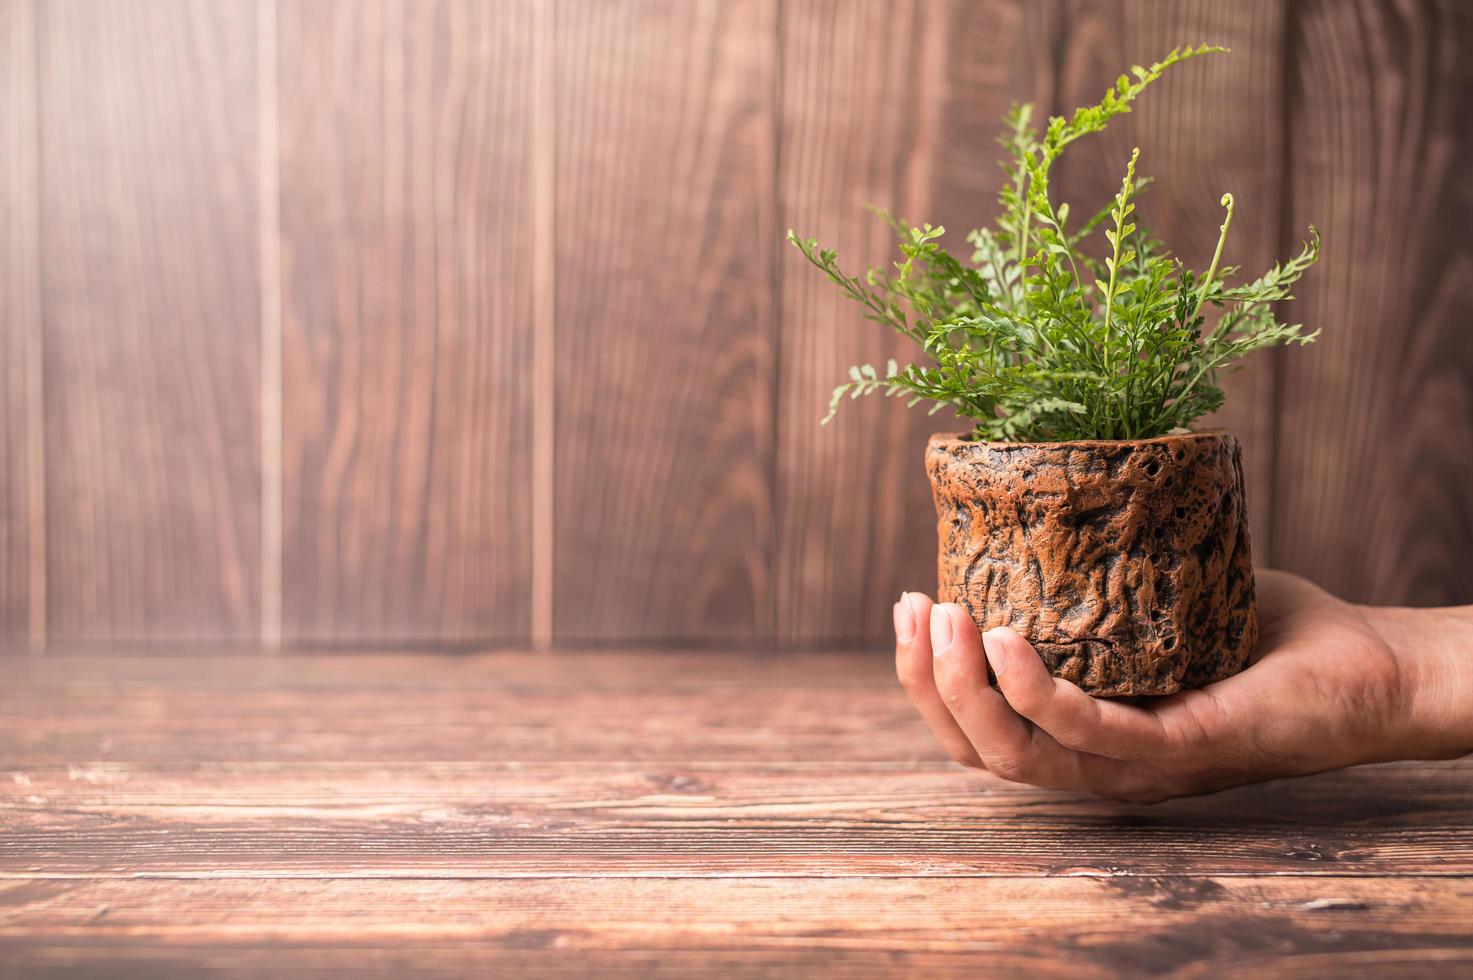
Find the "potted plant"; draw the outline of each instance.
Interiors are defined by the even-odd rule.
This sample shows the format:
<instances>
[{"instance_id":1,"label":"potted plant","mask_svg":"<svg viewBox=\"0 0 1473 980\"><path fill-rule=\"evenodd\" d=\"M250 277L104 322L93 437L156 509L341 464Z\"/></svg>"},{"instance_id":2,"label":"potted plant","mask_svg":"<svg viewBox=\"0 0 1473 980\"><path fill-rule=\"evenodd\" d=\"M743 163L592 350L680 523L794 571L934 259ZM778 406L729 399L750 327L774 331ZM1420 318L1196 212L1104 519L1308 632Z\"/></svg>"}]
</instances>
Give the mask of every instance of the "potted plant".
<instances>
[{"instance_id":1,"label":"potted plant","mask_svg":"<svg viewBox=\"0 0 1473 980\"><path fill-rule=\"evenodd\" d=\"M1273 310L1318 255L1315 228L1301 253L1251 281L1232 284L1238 270L1221 262L1235 207L1231 194L1223 194L1224 216L1211 265L1200 275L1170 256L1136 219L1136 199L1147 180L1136 173L1139 150L1133 151L1118 193L1102 210L1078 225L1050 193L1050 169L1073 141L1102 129L1172 66L1222 47L1177 49L1149 68L1133 67L1098 103L1034 128L1031 106L1015 106L1006 117L1004 180L996 226L971 232L972 261L957 259L938 242L945 229L893 220L901 255L892 270L873 269L863 278L842 272L833 253L789 231L788 239L871 318L914 340L926 355L922 363L855 366L834 393L827 422L844 399L879 393L953 409L972 429L931 437L925 457L939 520L939 599L964 605L982 630L1007 624L1032 642L1051 671L1100 696L1167 694L1240 671L1257 641L1256 603L1239 443L1230 432L1192 426L1223 403L1219 374L1254 349L1312 341L1302 325L1280 323Z\"/></svg>"}]
</instances>

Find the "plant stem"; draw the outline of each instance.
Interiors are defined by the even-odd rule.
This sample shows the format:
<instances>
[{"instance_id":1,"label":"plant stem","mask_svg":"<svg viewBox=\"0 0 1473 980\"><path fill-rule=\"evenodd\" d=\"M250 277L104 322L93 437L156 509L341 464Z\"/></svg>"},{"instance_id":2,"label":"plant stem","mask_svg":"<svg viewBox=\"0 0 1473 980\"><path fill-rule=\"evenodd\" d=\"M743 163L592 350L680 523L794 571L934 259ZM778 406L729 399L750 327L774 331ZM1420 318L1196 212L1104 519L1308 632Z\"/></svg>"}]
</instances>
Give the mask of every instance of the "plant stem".
<instances>
[{"instance_id":1,"label":"plant stem","mask_svg":"<svg viewBox=\"0 0 1473 980\"><path fill-rule=\"evenodd\" d=\"M1020 268L1024 268L1024 275L1026 279L1027 242L1031 217L1031 196L1025 200L1025 207L1018 245L1018 255L1017 262Z\"/></svg>"},{"instance_id":2,"label":"plant stem","mask_svg":"<svg viewBox=\"0 0 1473 980\"><path fill-rule=\"evenodd\" d=\"M1198 313L1206 300L1215 277L1224 248L1226 239L1233 215L1235 203L1231 193L1224 193L1219 203L1227 209L1224 221L1220 228L1220 234L1212 261L1203 283L1193 314Z\"/></svg>"},{"instance_id":3,"label":"plant stem","mask_svg":"<svg viewBox=\"0 0 1473 980\"><path fill-rule=\"evenodd\" d=\"M1111 331L1113 307L1125 228L1135 169L1139 154L1139 148L1135 148L1132 153L1114 211L1115 227L1112 243L1113 251L1109 263L1110 274L1104 299L1104 359L1106 374L1114 377L1110 355L1113 345L1113 336ZM1111 413L1107 410L1107 422Z\"/></svg>"}]
</instances>

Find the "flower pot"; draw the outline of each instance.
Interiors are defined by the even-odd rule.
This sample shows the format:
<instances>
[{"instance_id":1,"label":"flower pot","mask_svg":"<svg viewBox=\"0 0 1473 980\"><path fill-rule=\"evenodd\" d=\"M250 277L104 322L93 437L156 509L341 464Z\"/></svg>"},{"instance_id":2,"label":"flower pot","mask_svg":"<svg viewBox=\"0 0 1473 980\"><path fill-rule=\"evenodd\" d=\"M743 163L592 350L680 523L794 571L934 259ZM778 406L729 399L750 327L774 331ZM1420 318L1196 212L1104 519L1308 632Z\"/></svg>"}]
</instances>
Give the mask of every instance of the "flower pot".
<instances>
[{"instance_id":1,"label":"flower pot","mask_svg":"<svg viewBox=\"0 0 1473 980\"><path fill-rule=\"evenodd\" d=\"M1032 642L1050 671L1099 696L1162 695L1206 684L1241 671L1257 641L1256 600L1239 444L1231 432L1207 431L1146 440L1049 443L987 443L952 435L932 436L925 455L938 516L939 600L963 605L982 630L1007 625Z\"/></svg>"}]
</instances>

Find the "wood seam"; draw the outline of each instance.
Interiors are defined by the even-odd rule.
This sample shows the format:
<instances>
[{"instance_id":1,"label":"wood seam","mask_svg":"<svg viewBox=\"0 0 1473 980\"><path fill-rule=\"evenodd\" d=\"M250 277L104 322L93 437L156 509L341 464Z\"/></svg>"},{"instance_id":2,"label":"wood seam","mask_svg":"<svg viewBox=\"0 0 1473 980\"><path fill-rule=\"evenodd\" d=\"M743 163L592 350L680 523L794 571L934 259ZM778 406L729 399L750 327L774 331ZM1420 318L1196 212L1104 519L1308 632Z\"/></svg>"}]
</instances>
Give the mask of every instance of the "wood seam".
<instances>
[{"instance_id":1,"label":"wood seam","mask_svg":"<svg viewBox=\"0 0 1473 980\"><path fill-rule=\"evenodd\" d=\"M1161 873L1149 870L1113 870L1000 874L947 872L932 874L858 874L829 871L821 873L781 874L622 874L610 872L531 873L519 875L477 875L461 872L438 875L421 873L395 874L309 872L278 874L268 872L246 873L213 870L194 872L0 872L0 881L269 881L522 882L551 881L672 881L685 882L920 881L943 882L958 880L1002 882L1055 881L1066 878L1105 881L1127 878L1143 878L1155 881L1184 881L1228 879L1246 881L1290 880L1323 883L1339 881L1382 881L1439 883L1473 879L1473 874L1462 872L1436 873L1367 872L1361 874L1270 871L1175 872Z\"/></svg>"},{"instance_id":2,"label":"wood seam","mask_svg":"<svg viewBox=\"0 0 1473 980\"><path fill-rule=\"evenodd\" d=\"M555 163L555 99L553 0L542 0L534 6L533 39L533 131L530 148L533 224L533 251L532 262L533 302L532 472L531 476L532 520L531 644L541 652L551 648L553 632L554 493L555 487L554 443L555 439L555 193L553 170Z\"/></svg>"},{"instance_id":3,"label":"wood seam","mask_svg":"<svg viewBox=\"0 0 1473 980\"><path fill-rule=\"evenodd\" d=\"M1282 13L1278 111L1280 132L1279 216L1275 243L1279 257L1293 256L1296 244L1289 215L1293 206L1293 108L1291 78L1297 22L1292 4L1285 4ZM1281 548L1278 533L1281 522L1279 497L1278 493L1283 432L1285 355L1285 348L1273 348L1266 352L1269 356L1268 382L1271 404L1270 408L1268 482L1267 526L1257 532L1264 545L1259 563L1268 567L1278 568ZM1284 304L1276 304L1277 312L1282 312Z\"/></svg>"},{"instance_id":4,"label":"wood seam","mask_svg":"<svg viewBox=\"0 0 1473 980\"><path fill-rule=\"evenodd\" d=\"M783 264L786 242L782 241L772 249L769 274L770 278L769 314L770 318L769 353L770 374L767 378L767 441L766 468L768 523L765 545L766 559L766 595L756 608L755 637L770 644L778 640L778 602L780 494L780 453L783 368ZM784 126L783 113L785 38L784 30L785 0L774 0L772 11L772 91L769 105L771 152L770 188L771 228L775 235L782 236L786 231L781 191L783 172L782 150Z\"/></svg>"},{"instance_id":5,"label":"wood seam","mask_svg":"<svg viewBox=\"0 0 1473 980\"><path fill-rule=\"evenodd\" d=\"M279 649L282 633L282 588L283 398L280 193L279 110L276 0L261 0L258 9L258 198L261 367L260 388L260 460L261 482L260 517L260 637L264 649Z\"/></svg>"},{"instance_id":6,"label":"wood seam","mask_svg":"<svg viewBox=\"0 0 1473 980\"><path fill-rule=\"evenodd\" d=\"M29 66L33 81L32 87L34 191L32 207L34 217L35 275L32 283L35 314L26 349L27 506L28 638L32 652L45 651L48 639L48 544L46 492L44 345L45 309L42 267L45 253L41 243L42 227L41 206L44 169L41 165L42 135L40 51L41 47L40 0L31 0L30 9L33 46Z\"/></svg>"}]
</instances>

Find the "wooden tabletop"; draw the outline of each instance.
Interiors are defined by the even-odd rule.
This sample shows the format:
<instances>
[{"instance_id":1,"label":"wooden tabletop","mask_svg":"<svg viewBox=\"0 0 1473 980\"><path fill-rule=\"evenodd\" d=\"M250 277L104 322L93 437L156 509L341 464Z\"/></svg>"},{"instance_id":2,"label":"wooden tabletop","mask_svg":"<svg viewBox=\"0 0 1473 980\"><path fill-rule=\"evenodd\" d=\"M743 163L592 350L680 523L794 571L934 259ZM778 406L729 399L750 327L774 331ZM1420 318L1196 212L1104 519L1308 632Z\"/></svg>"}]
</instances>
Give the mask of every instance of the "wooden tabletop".
<instances>
[{"instance_id":1,"label":"wooden tabletop","mask_svg":"<svg viewBox=\"0 0 1473 980\"><path fill-rule=\"evenodd\" d=\"M883 655L722 653L137 655L7 656L0 688L0 972L257 975L350 970L357 975L485 972L677 976L970 971L982 967L1079 977L1169 972L1343 976L1357 970L1419 976L1473 969L1473 764L1418 764L1363 768L1142 808L1018 786L948 764L906 702Z\"/></svg>"}]
</instances>

